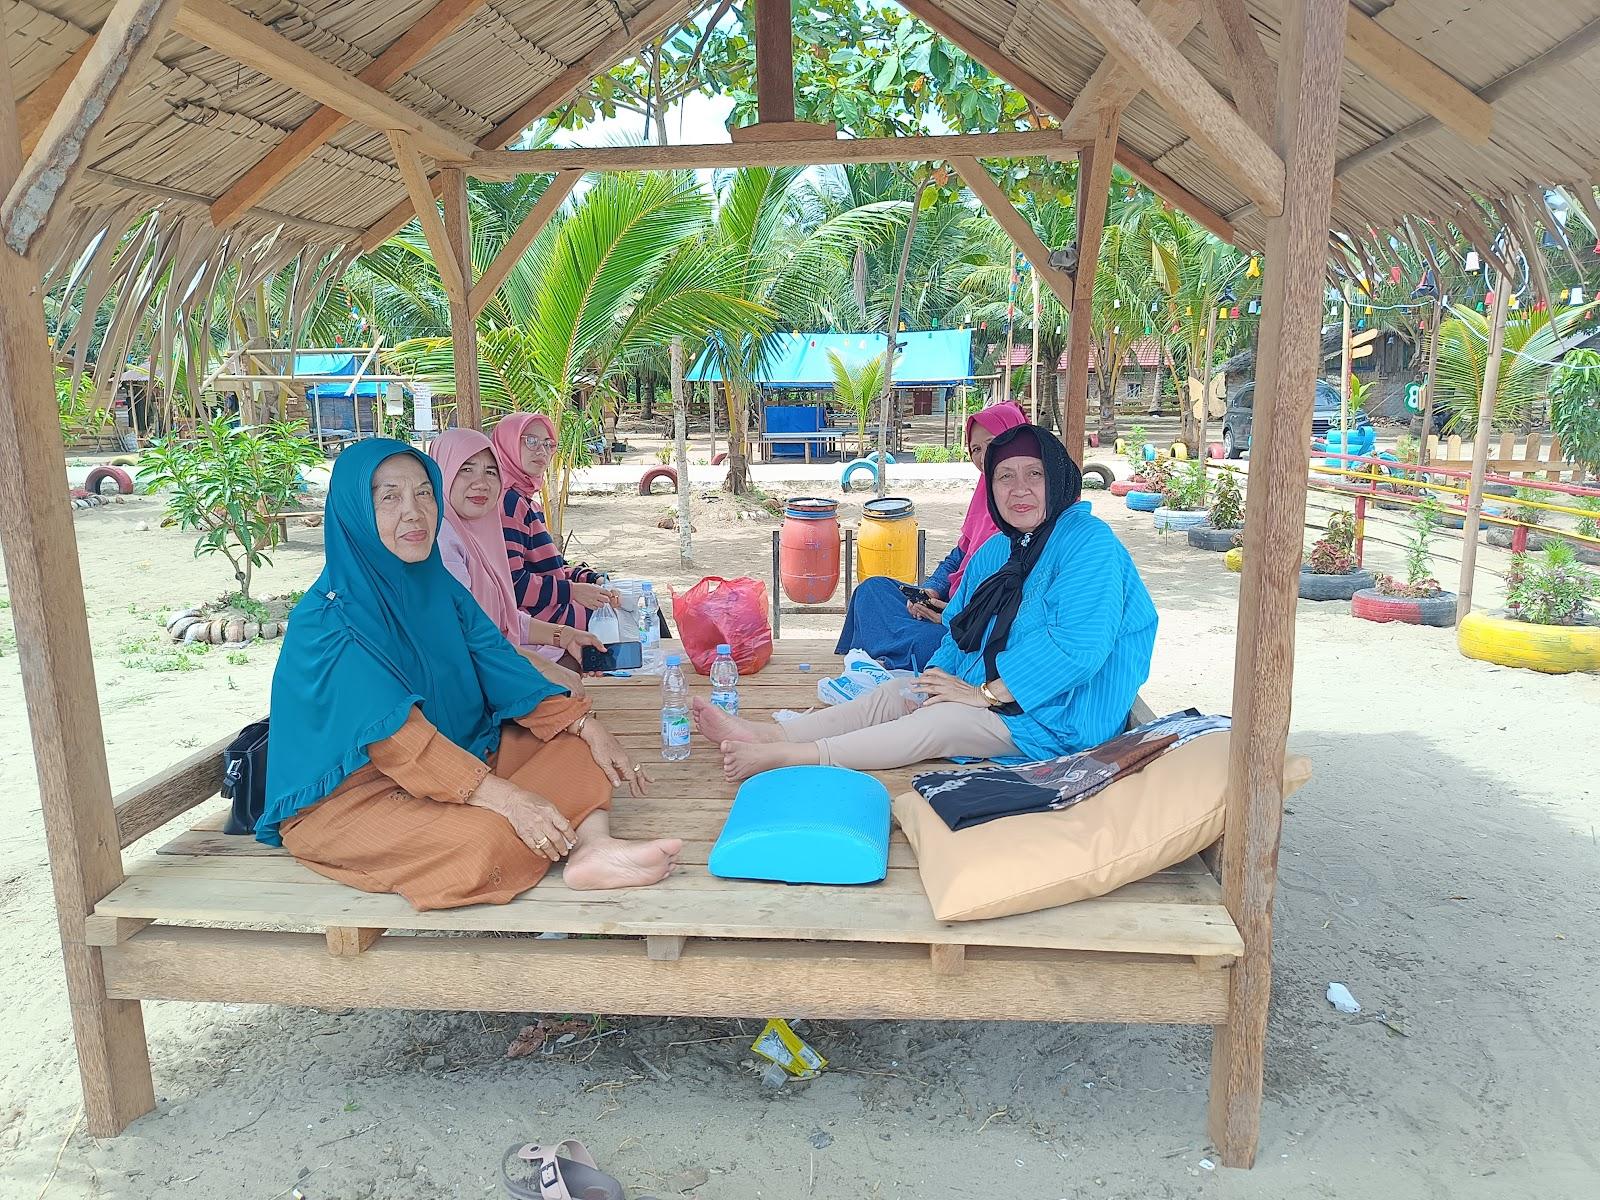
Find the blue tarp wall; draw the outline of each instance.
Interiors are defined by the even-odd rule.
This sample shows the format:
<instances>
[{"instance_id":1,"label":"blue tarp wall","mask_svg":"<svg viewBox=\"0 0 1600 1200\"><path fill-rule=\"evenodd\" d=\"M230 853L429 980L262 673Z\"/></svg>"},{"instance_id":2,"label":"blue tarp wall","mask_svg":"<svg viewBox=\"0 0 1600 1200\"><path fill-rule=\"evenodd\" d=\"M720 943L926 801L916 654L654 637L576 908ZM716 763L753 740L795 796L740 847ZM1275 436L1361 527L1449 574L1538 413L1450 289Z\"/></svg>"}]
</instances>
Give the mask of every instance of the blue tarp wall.
<instances>
[{"instance_id":1,"label":"blue tarp wall","mask_svg":"<svg viewBox=\"0 0 1600 1200\"><path fill-rule=\"evenodd\" d=\"M383 394L383 384L364 380L355 386L353 394L346 395L350 385L343 383L322 383L306 386L308 414L313 425L319 424L323 431L353 431L355 427L355 404L357 399L374 400ZM345 375L353 377L359 369L361 360L354 354L328 354L306 353L294 355L294 373L305 375ZM363 408L366 418L362 423L362 431L370 434L373 422L370 405Z\"/></svg>"},{"instance_id":2,"label":"blue tarp wall","mask_svg":"<svg viewBox=\"0 0 1600 1200\"><path fill-rule=\"evenodd\" d=\"M763 388L831 389L833 377L829 352L835 352L852 370L873 356L885 353L886 335L879 333L779 333L770 336L754 381ZM894 364L893 373L896 387L952 385L969 379L972 373L972 333L971 329L910 331L897 335L902 348ZM690 382L721 381L721 370L708 350L685 377Z\"/></svg>"}]
</instances>

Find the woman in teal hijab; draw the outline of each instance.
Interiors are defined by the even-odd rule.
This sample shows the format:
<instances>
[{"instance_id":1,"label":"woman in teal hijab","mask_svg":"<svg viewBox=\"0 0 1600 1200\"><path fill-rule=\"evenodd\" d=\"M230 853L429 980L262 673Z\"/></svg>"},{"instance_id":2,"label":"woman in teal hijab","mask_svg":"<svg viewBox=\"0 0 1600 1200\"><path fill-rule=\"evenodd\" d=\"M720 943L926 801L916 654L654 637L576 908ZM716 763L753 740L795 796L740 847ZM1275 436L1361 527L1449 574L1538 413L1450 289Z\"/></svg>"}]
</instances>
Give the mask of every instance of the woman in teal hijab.
<instances>
[{"instance_id":1,"label":"woman in teal hijab","mask_svg":"<svg viewBox=\"0 0 1600 1200\"><path fill-rule=\"evenodd\" d=\"M287 847L307 867L363 890L399 892L419 909L507 901L538 881L552 863L565 859L564 881L574 889L654 884L672 869L679 841L626 842L610 837L608 813L612 789L625 781L640 796L648 778L589 710L589 701L572 697L533 669L441 563L436 545L443 488L434 462L402 442L373 438L342 452L332 473L326 512L326 566L292 614L273 682L265 812L256 829L259 841Z\"/></svg>"}]
</instances>

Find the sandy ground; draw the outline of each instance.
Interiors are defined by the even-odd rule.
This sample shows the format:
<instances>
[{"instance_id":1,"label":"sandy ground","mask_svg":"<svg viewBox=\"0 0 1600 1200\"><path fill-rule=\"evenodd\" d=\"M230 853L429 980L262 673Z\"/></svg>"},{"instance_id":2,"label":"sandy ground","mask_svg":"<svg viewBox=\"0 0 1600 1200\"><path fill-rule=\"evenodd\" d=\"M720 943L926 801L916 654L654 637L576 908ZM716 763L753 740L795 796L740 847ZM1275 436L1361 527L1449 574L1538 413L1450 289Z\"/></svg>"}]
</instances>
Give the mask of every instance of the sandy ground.
<instances>
[{"instance_id":1,"label":"sandy ground","mask_svg":"<svg viewBox=\"0 0 1600 1200\"><path fill-rule=\"evenodd\" d=\"M811 1022L803 1032L832 1062L821 1079L773 1094L761 1090L747 1048L758 1022L613 1019L546 1055L504 1057L524 1015L371 1012L158 1003L145 1006L159 1107L116 1140L94 1141L81 1132L78 1089L20 681L7 627L0 669L0 1196L205 1198L399 1200L492 1196L499 1151L514 1140L580 1135L634 1195L690 1193L705 1200L823 1197L1100 1198L1222 1197L1559 1198L1600 1195L1600 1040L1594 1036L1600 801L1591 760L1600 678L1539 676L1465 661L1448 631L1367 625L1334 605L1300 604L1293 746L1315 759L1316 778L1290 802L1281 861L1276 970L1259 1163L1250 1173L1214 1168L1205 1132L1209 1031L1158 1027ZM159 643L161 613L223 590L226 573L217 559L193 560L187 536L159 528L157 501L139 500L76 515L113 785L127 786L264 711L275 647L179 656ZM1225 712L1230 702L1236 575L1102 494L1094 502L1138 559L1163 616L1149 696L1158 710L1189 704ZM571 509L581 557L681 585L704 573L766 573L769 523L734 520L726 500L696 501L696 572L662 571L664 497L580 496ZM320 531L297 529L258 590L304 588L320 567ZM956 492L917 494L932 547L950 542L965 500ZM1358 1018L1337 1015L1322 996L1330 980L1345 981L1366 1008ZM644 1074L636 1050L670 1076L666 1083Z\"/></svg>"}]
</instances>

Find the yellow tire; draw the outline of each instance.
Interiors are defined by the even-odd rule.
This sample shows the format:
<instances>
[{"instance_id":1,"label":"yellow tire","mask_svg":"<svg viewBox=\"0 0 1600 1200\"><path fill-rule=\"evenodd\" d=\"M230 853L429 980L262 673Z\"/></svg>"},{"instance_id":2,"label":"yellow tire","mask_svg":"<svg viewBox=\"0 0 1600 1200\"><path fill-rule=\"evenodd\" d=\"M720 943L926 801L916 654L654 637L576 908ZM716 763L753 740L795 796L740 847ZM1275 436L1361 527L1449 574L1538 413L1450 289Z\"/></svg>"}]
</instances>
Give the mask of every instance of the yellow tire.
<instances>
[{"instance_id":1,"label":"yellow tire","mask_svg":"<svg viewBox=\"0 0 1600 1200\"><path fill-rule=\"evenodd\" d=\"M1169 452L1170 457L1176 460L1187 460L1189 456L1187 445L1182 442L1176 442L1171 445Z\"/></svg>"},{"instance_id":2,"label":"yellow tire","mask_svg":"<svg viewBox=\"0 0 1600 1200\"><path fill-rule=\"evenodd\" d=\"M1467 657L1496 664L1555 674L1583 671L1600 671L1600 626L1551 626L1531 624L1484 612L1472 612L1458 624L1458 649Z\"/></svg>"},{"instance_id":3,"label":"yellow tire","mask_svg":"<svg viewBox=\"0 0 1600 1200\"><path fill-rule=\"evenodd\" d=\"M1127 452L1127 444L1125 439L1120 437L1115 440L1113 449L1116 454L1124 456Z\"/></svg>"},{"instance_id":4,"label":"yellow tire","mask_svg":"<svg viewBox=\"0 0 1600 1200\"><path fill-rule=\"evenodd\" d=\"M1232 572L1242 572L1243 558L1243 547L1234 547L1224 552L1224 563L1227 569Z\"/></svg>"}]
</instances>

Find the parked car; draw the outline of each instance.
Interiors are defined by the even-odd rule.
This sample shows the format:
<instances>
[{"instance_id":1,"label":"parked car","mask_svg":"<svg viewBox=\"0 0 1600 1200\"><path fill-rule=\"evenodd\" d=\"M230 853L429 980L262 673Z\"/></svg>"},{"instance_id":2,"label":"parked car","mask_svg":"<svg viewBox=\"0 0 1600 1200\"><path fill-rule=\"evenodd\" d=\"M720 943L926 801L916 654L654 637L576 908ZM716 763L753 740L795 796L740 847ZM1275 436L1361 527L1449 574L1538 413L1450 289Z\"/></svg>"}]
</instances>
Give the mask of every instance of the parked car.
<instances>
[{"instance_id":1,"label":"parked car","mask_svg":"<svg viewBox=\"0 0 1600 1200\"><path fill-rule=\"evenodd\" d=\"M1249 449L1252 430L1254 381L1242 385L1231 394L1223 419L1221 440L1226 458L1238 458ZM1314 440L1324 438L1331 429L1337 429L1339 425L1341 401L1338 388L1324 380L1318 380L1315 390L1312 435ZM1363 411L1351 414L1349 425L1352 431L1372 428L1372 422Z\"/></svg>"}]
</instances>

